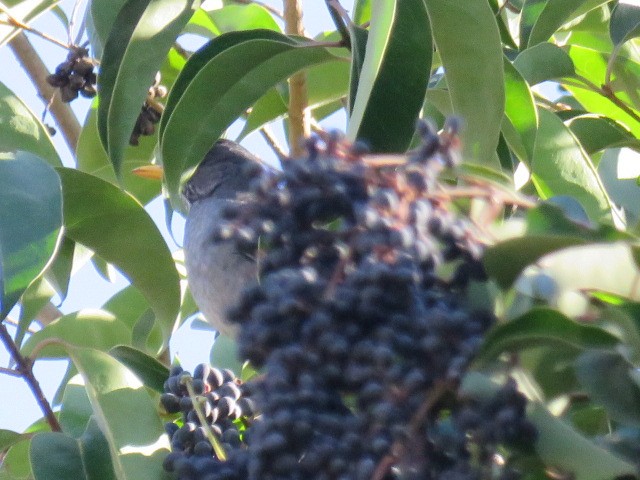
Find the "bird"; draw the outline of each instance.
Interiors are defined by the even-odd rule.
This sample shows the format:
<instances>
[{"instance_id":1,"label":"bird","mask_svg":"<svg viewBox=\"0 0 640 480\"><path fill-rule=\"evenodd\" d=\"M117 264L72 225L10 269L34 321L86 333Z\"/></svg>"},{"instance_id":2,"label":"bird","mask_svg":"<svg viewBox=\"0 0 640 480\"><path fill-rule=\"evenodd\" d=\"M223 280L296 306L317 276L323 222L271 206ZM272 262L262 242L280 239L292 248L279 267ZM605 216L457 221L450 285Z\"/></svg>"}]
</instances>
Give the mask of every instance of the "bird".
<instances>
[{"instance_id":1,"label":"bird","mask_svg":"<svg viewBox=\"0 0 640 480\"><path fill-rule=\"evenodd\" d=\"M238 326L228 321L225 314L226 310L236 302L245 286L258 275L256 262L247 255L237 250L232 240L214 240L216 230L224 220L222 213L228 206L241 203L250 190L251 176L246 173L253 167L267 168L261 160L236 142L223 138L215 143L185 185L182 192L188 204L183 245L188 282L195 302L202 314L210 325L222 334L234 338L238 335Z\"/></svg>"}]
</instances>

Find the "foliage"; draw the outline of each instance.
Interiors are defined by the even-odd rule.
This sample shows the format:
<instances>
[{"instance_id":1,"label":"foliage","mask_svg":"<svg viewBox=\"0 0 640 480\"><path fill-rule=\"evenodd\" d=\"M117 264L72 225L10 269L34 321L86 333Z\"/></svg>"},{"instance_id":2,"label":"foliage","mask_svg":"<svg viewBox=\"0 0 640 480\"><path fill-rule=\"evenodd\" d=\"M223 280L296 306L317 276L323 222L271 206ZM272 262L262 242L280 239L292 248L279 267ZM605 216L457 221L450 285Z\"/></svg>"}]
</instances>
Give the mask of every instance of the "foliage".
<instances>
[{"instance_id":1,"label":"foliage","mask_svg":"<svg viewBox=\"0 0 640 480\"><path fill-rule=\"evenodd\" d=\"M521 450L514 465L526 478L569 478L597 480L640 476L640 211L638 207L640 134L640 6L625 0L427 0L355 1L352 19L334 2L328 2L337 29L312 39L282 33L282 18L258 2L195 2L191 0L89 0L82 24L86 26L92 67L98 67L97 96L85 120L71 167L64 167L47 128L17 95L0 82L0 337L14 360L7 372L21 375L34 387L32 364L46 358L67 358L71 369L60 386L56 414L46 399L37 397L45 417L23 433L0 429L0 479L37 478L164 478L162 463L170 446L161 422L177 418L158 407L171 362L167 346L173 332L195 311L178 254L173 256L143 205L162 194L168 215L183 211L180 186L213 144L238 119L246 123L240 137L278 123L289 127L287 78L306 70L309 109L318 122L337 110L347 111L347 139L365 141L375 161L406 160L404 153L420 145L417 118L428 118L439 131L453 114L462 120L463 163L440 174L453 211L472 220L487 247L482 260L489 280L468 287L469 303L492 311L496 319L460 384L460 391L479 406L510 376L528 399L527 418L539 432L533 448ZM112 265L132 282L97 311L70 313L45 322L38 313L54 297L65 299L72 274L88 248L96 265ZM53 0L7 0L0 2L0 44L3 49L37 15L61 14ZM216 342L211 353L217 367L241 369L227 340ZM74 67L54 74L55 87L65 88L86 56L75 47ZM163 182L132 174L134 167L164 166ZM198 35L203 46L194 52L184 51L183 33ZM93 95L92 72L87 72L78 88ZM5 325L14 322L17 332L11 338ZM251 367L234 373L247 379ZM39 322L41 331L28 333Z\"/></svg>"}]
</instances>

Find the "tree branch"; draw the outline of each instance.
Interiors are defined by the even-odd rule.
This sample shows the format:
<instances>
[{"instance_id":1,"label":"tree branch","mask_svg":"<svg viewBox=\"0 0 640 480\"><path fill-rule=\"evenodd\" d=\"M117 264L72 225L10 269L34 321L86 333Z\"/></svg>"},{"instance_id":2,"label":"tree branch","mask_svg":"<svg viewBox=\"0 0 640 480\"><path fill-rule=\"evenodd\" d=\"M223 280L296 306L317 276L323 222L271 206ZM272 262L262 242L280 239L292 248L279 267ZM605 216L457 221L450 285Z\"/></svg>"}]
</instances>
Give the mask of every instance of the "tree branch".
<instances>
[{"instance_id":1,"label":"tree branch","mask_svg":"<svg viewBox=\"0 0 640 480\"><path fill-rule=\"evenodd\" d=\"M77 119L70 106L60 100L59 96L54 95L56 90L46 82L46 78L49 72L45 65L24 33L20 31L9 44L14 54L36 87L39 95L46 105L50 103L49 108L65 139L65 140L72 152L75 152L81 128Z\"/></svg>"},{"instance_id":2,"label":"tree branch","mask_svg":"<svg viewBox=\"0 0 640 480\"><path fill-rule=\"evenodd\" d=\"M310 134L310 115L308 109L308 104L306 80L306 74L302 71L289 78L289 134L290 156L293 157L302 156L304 153L304 147L301 140ZM287 34L294 35L303 35L304 31L302 21L302 4L301 0L284 0L284 8L285 30Z\"/></svg>"},{"instance_id":3,"label":"tree branch","mask_svg":"<svg viewBox=\"0 0 640 480\"><path fill-rule=\"evenodd\" d=\"M16 370L25 381L32 392L52 431L62 431L61 427L55 415L38 382L33 373L31 360L21 354L17 346L10 335L4 323L0 323L0 340L4 345L17 366Z\"/></svg>"}]
</instances>

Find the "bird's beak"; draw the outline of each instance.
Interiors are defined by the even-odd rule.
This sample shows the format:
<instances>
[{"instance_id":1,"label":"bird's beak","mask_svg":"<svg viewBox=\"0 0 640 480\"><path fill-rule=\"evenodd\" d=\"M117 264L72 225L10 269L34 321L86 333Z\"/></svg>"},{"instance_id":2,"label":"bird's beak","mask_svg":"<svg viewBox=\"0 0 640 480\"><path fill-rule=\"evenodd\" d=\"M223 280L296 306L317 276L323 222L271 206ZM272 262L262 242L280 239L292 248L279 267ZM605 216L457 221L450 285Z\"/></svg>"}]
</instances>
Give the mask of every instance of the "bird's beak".
<instances>
[{"instance_id":1,"label":"bird's beak","mask_svg":"<svg viewBox=\"0 0 640 480\"><path fill-rule=\"evenodd\" d=\"M162 166L156 165L145 165L132 170L132 173L142 178L157 180L162 180L163 176L163 170Z\"/></svg>"}]
</instances>

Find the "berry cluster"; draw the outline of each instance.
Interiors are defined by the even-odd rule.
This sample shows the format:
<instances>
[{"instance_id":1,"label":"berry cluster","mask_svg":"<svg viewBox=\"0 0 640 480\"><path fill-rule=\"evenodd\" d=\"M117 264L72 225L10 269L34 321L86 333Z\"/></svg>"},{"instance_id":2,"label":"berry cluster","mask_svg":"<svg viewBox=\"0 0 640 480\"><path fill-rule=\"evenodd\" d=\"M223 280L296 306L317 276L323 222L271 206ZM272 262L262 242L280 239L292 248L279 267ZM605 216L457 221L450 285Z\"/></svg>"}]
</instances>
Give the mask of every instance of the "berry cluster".
<instances>
[{"instance_id":1,"label":"berry cluster","mask_svg":"<svg viewBox=\"0 0 640 480\"><path fill-rule=\"evenodd\" d=\"M174 414L181 413L180 425L169 421L165 427L170 438L172 451L165 459L164 468L182 478L204 477L205 472L222 471L230 468L231 463L222 462L214 457L214 449L210 440L212 434L220 442L223 449L228 452L238 451L243 443L241 439L247 426L251 424L255 415L255 407L246 388L230 370L220 370L201 363L194 370L193 376L178 366L172 367L169 378L165 383L165 392L161 397L161 404L167 413ZM196 408L206 421L206 425L202 424ZM191 384L193 396L189 394L187 384Z\"/></svg>"},{"instance_id":2,"label":"berry cluster","mask_svg":"<svg viewBox=\"0 0 640 480\"><path fill-rule=\"evenodd\" d=\"M79 94L87 98L93 98L96 94L96 84L97 78L95 73L93 60L88 55L88 49L76 46L72 48L68 55L66 60L56 67L55 73L48 75L46 81L53 87L59 88L62 101L67 103L77 98Z\"/></svg>"},{"instance_id":3,"label":"berry cluster","mask_svg":"<svg viewBox=\"0 0 640 480\"><path fill-rule=\"evenodd\" d=\"M149 88L146 100L142 106L130 137L129 144L133 146L139 145L139 137L153 135L155 131L155 126L160 120L164 108L162 104L157 101L157 99L166 97L168 92L166 87L160 84L160 75L158 74L153 85Z\"/></svg>"},{"instance_id":4,"label":"berry cluster","mask_svg":"<svg viewBox=\"0 0 640 480\"><path fill-rule=\"evenodd\" d=\"M525 398L509 382L489 406L464 400L458 393L459 383L494 318L491 312L473 309L467 301L468 284L487 280L481 261L483 246L471 222L456 213L437 178L440 171L457 164L457 124L449 121L440 135L428 123L420 126L423 144L406 158L365 156L360 145L351 146L335 134L308 142L308 157L286 163L281 174L252 168L245 174L253 176L251 193L245 201L228 207L216 237L257 258L260 277L242 293L239 303L228 312L229 319L240 324L239 343L240 355L265 372L254 384L254 398L261 416L250 428L247 444L230 455L222 477L219 469L206 470L212 477L231 480L284 479L478 479L510 474L508 459L497 463L497 452L514 445L530 445L536 433L524 417Z\"/></svg>"}]
</instances>

